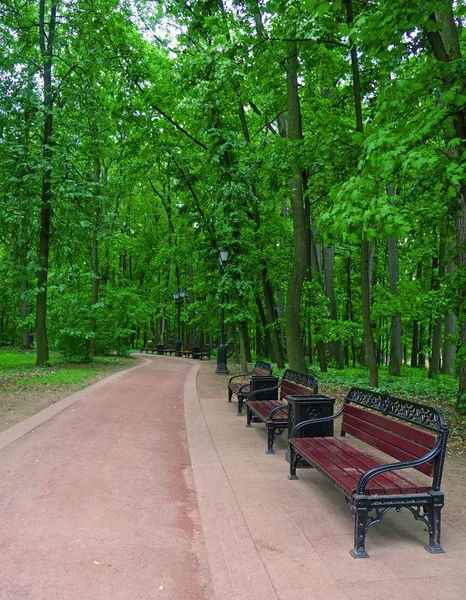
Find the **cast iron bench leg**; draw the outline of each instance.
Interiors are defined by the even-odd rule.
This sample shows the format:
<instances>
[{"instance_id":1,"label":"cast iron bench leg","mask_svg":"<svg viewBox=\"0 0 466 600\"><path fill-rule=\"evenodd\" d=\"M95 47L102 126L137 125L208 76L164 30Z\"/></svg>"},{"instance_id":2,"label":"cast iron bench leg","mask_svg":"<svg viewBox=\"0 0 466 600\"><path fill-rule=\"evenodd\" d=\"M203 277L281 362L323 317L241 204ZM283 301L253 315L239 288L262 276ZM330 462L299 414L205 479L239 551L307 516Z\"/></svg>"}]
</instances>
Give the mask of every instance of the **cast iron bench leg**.
<instances>
[{"instance_id":1,"label":"cast iron bench leg","mask_svg":"<svg viewBox=\"0 0 466 600\"><path fill-rule=\"evenodd\" d=\"M354 515L354 548L349 553L355 558L367 558L368 554L365 549L365 539L367 531L368 515L368 504L367 499L355 496L353 501Z\"/></svg>"},{"instance_id":2,"label":"cast iron bench leg","mask_svg":"<svg viewBox=\"0 0 466 600\"><path fill-rule=\"evenodd\" d=\"M242 395L240 394L238 394L238 409L237 416L242 416L243 403L244 399Z\"/></svg>"},{"instance_id":3,"label":"cast iron bench leg","mask_svg":"<svg viewBox=\"0 0 466 600\"><path fill-rule=\"evenodd\" d=\"M232 391L229 387L228 390L228 402L232 402Z\"/></svg>"},{"instance_id":4,"label":"cast iron bench leg","mask_svg":"<svg viewBox=\"0 0 466 600\"><path fill-rule=\"evenodd\" d=\"M266 452L266 454L275 454L273 447L275 436L274 425L273 421L269 421L267 422L268 442L268 448Z\"/></svg>"},{"instance_id":5,"label":"cast iron bench leg","mask_svg":"<svg viewBox=\"0 0 466 600\"><path fill-rule=\"evenodd\" d=\"M290 443L289 447L290 451L290 474L288 477L289 480L298 480L296 473L298 458L295 451L293 446Z\"/></svg>"},{"instance_id":6,"label":"cast iron bench leg","mask_svg":"<svg viewBox=\"0 0 466 600\"><path fill-rule=\"evenodd\" d=\"M426 550L433 554L445 552L440 544L441 520L441 509L444 504L444 495L440 492L431 491L430 494L432 498L432 504L429 504L426 509L427 518L429 523L429 544L425 546Z\"/></svg>"},{"instance_id":7,"label":"cast iron bench leg","mask_svg":"<svg viewBox=\"0 0 466 600\"><path fill-rule=\"evenodd\" d=\"M246 427L252 427L251 422L252 415L252 411L250 409L248 405L246 405L247 413L247 422Z\"/></svg>"}]
</instances>

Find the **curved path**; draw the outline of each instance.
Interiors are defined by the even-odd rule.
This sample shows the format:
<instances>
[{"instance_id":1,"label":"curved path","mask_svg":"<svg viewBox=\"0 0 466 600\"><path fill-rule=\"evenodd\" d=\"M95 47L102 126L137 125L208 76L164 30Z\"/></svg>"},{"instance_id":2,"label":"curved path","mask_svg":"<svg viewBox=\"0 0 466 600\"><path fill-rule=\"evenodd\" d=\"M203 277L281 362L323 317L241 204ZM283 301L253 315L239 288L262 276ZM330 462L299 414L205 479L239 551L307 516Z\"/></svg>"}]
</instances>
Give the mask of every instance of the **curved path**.
<instances>
[{"instance_id":1,"label":"curved path","mask_svg":"<svg viewBox=\"0 0 466 600\"><path fill-rule=\"evenodd\" d=\"M170 600L359 600L367 596L387 600L465 599L466 513L463 494L466 487L464 460L447 459L445 486L446 505L443 511L442 542L447 554L432 556L422 548L428 539L422 523L414 521L410 512L390 513L368 533L369 560L355 560L348 554L353 542L353 523L343 497L314 470L301 471L299 481L287 481L288 466L285 460L286 438L275 442L276 455L266 455L266 431L263 425L245 429L245 418L236 417L236 404L227 404L226 377L214 374L215 362L156 356L144 357L142 365L114 375L54 405L0 434L0 600L145 600L163 597Z\"/></svg>"},{"instance_id":2,"label":"curved path","mask_svg":"<svg viewBox=\"0 0 466 600\"><path fill-rule=\"evenodd\" d=\"M27 599L36 600L151 600L159 594L166 598L202 600L209 598L207 561L200 531L199 515L186 436L183 398L186 379L193 362L145 359L143 365L114 375L66 399L0 435L0 551L0 599L5 600Z\"/></svg>"}]
</instances>

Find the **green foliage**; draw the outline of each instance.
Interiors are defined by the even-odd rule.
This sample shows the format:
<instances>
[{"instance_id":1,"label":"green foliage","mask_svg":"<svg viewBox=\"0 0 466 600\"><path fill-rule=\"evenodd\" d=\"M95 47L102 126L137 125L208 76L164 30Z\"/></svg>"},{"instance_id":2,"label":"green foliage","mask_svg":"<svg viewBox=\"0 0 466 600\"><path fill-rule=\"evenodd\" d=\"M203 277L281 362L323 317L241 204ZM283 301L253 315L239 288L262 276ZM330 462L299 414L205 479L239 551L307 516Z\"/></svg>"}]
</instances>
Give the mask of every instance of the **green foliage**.
<instances>
[{"instance_id":1,"label":"green foliage","mask_svg":"<svg viewBox=\"0 0 466 600\"><path fill-rule=\"evenodd\" d=\"M379 381L379 391L385 391L395 396L399 395L414 400L423 400L427 402L432 399L441 399L446 400L453 406L456 402L457 383L455 377L444 375L439 375L434 378L428 378L428 369L415 369L404 366L400 377L389 376L387 367L381 367ZM351 368L347 367L343 372L332 368L326 373L318 372L317 377L322 383L344 387L357 387L368 388L367 377L367 370L360 368Z\"/></svg>"}]
</instances>

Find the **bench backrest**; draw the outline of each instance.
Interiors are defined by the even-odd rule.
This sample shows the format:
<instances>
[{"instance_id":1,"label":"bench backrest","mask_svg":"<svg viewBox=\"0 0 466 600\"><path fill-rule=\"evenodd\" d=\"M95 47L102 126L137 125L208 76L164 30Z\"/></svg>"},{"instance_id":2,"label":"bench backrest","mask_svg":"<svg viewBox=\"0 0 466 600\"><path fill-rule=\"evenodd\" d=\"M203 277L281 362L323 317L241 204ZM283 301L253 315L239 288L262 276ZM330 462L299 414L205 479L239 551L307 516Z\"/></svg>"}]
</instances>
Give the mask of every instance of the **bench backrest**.
<instances>
[{"instance_id":1,"label":"bench backrest","mask_svg":"<svg viewBox=\"0 0 466 600\"><path fill-rule=\"evenodd\" d=\"M302 373L287 369L282 378L280 384L280 397L283 398L289 395L313 395L318 393L318 381L314 375Z\"/></svg>"},{"instance_id":2,"label":"bench backrest","mask_svg":"<svg viewBox=\"0 0 466 600\"><path fill-rule=\"evenodd\" d=\"M258 360L255 363L252 374L254 376L268 376L272 374L273 366L269 363Z\"/></svg>"},{"instance_id":3,"label":"bench backrest","mask_svg":"<svg viewBox=\"0 0 466 600\"><path fill-rule=\"evenodd\" d=\"M385 393L379 393L352 387L345 400L341 430L343 435L347 433L377 449L400 461L406 461L420 458L432 450L440 439L440 453L428 462L416 467L421 472L429 476L441 478L441 474L447 438L447 425L441 412L432 407L393 397Z\"/></svg>"}]
</instances>

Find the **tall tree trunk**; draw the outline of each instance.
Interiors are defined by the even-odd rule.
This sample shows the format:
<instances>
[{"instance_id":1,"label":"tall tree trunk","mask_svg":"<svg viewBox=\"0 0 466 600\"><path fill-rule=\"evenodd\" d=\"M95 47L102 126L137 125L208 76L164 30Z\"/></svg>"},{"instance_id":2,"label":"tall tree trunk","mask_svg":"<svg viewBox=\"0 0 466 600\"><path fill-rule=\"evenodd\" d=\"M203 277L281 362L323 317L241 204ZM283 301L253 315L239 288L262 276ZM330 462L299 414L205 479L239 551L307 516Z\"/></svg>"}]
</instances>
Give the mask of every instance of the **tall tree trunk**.
<instances>
[{"instance_id":1,"label":"tall tree trunk","mask_svg":"<svg viewBox=\"0 0 466 600\"><path fill-rule=\"evenodd\" d=\"M445 317L444 338L441 372L444 374L453 375L455 371L456 345L452 340L454 340L456 334L457 318L455 313L452 311ZM454 275L456 268L451 253L453 244L450 242L447 263L447 270L450 276Z\"/></svg>"},{"instance_id":2,"label":"tall tree trunk","mask_svg":"<svg viewBox=\"0 0 466 600\"><path fill-rule=\"evenodd\" d=\"M320 255L320 250L321 246L314 241L315 232L312 228L309 242L310 262L311 269L308 273L309 281L316 275L318 284L324 293L324 287L322 273L322 263ZM327 360L325 344L322 338L321 327L318 323L314 326L315 332L317 338L315 342L320 368L322 372L327 372ZM306 246L308 245L307 238L307 233L306 236ZM312 345L310 342L310 348L312 353Z\"/></svg>"},{"instance_id":3,"label":"tall tree trunk","mask_svg":"<svg viewBox=\"0 0 466 600\"><path fill-rule=\"evenodd\" d=\"M338 322L337 307L334 288L334 257L335 255L334 246L326 247L324 245L323 250L324 263L325 285L328 303L330 318L337 325ZM343 370L344 366L341 339L337 339L332 342L332 352L337 368L338 369Z\"/></svg>"},{"instance_id":4,"label":"tall tree trunk","mask_svg":"<svg viewBox=\"0 0 466 600\"><path fill-rule=\"evenodd\" d=\"M90 328L92 333L94 334L90 341L90 352L91 356L96 356L96 345L97 321L94 315L95 307L99 300L99 285L100 281L99 264L99 241L98 237L100 226L101 207L100 206L100 191L101 169L100 161L97 156L94 161L94 170L95 196L94 227L91 256L92 272L91 301L91 313Z\"/></svg>"},{"instance_id":5,"label":"tall tree trunk","mask_svg":"<svg viewBox=\"0 0 466 600\"><path fill-rule=\"evenodd\" d=\"M419 340L419 325L417 321L413 321L412 342L411 359L410 366L416 368L418 365Z\"/></svg>"},{"instance_id":6,"label":"tall tree trunk","mask_svg":"<svg viewBox=\"0 0 466 600\"><path fill-rule=\"evenodd\" d=\"M396 313L391 318L390 341L390 351L389 374L395 376L401 376L402 351L401 338L401 316L397 309ZM399 295L398 286L399 277L398 254L398 243L395 237L389 235L388 240L389 272L390 286L390 293L395 297Z\"/></svg>"},{"instance_id":7,"label":"tall tree trunk","mask_svg":"<svg viewBox=\"0 0 466 600\"><path fill-rule=\"evenodd\" d=\"M371 317L371 274L372 270L370 267L370 243L363 239L361 243L361 279L362 301L363 324L365 353L366 362L370 372L370 385L374 387L378 387L378 371L376 355L376 350L374 341ZM356 121L356 131L363 133L363 128L361 94L357 49L354 43L351 43L351 59L355 113ZM353 11L352 0L345 0L347 11L347 22L350 27L353 23Z\"/></svg>"},{"instance_id":8,"label":"tall tree trunk","mask_svg":"<svg viewBox=\"0 0 466 600\"><path fill-rule=\"evenodd\" d=\"M431 358L429 364L429 378L434 377L440 370L440 356L442 327L442 316L438 315L434 321L432 337ZM434 273L433 284L433 290L440 290L440 282L444 279L445 271L445 263L446 243L441 235L438 262L436 258L434 263L438 263L438 274Z\"/></svg>"},{"instance_id":9,"label":"tall tree trunk","mask_svg":"<svg viewBox=\"0 0 466 600\"><path fill-rule=\"evenodd\" d=\"M431 14L431 19L439 24L439 28L426 33L430 42L436 59L441 62L462 61L462 56L458 29L453 12L453 2L449 7L435 12ZM459 360L459 383L457 401L457 409L462 412L466 412L466 353L464 349L466 345L466 286L462 282L458 287L459 312L458 316L460 336L459 343L462 350ZM458 216L456 225L457 261L460 274L460 280L462 280L466 271L466 183L464 179L458 186ZM461 148L464 153L466 146L466 113L465 108L454 106L453 126L455 131L455 137L461 140ZM454 81L457 88L461 93L466 84L466 80L460 81L459 78ZM451 86L451 79L448 75L445 79L446 84Z\"/></svg>"},{"instance_id":10,"label":"tall tree trunk","mask_svg":"<svg viewBox=\"0 0 466 600\"><path fill-rule=\"evenodd\" d=\"M294 174L289 180L289 186L292 192L292 210L294 241L294 249L293 266L288 285L286 308L286 335L289 365L291 369L298 371L305 372L306 368L303 344L301 336L300 321L300 304L302 288L306 273L307 262L306 257L306 230L303 188L302 171L297 158L293 165ZM288 109L288 137L292 140L302 140L302 128L298 86L298 56L296 43L290 43L287 61L287 87Z\"/></svg>"},{"instance_id":11,"label":"tall tree trunk","mask_svg":"<svg viewBox=\"0 0 466 600\"><path fill-rule=\"evenodd\" d=\"M362 314L364 334L364 340L366 351L367 366L369 367L370 377L370 386L378 388L378 370L376 356L376 352L373 334L373 330L371 318L370 301L369 274L369 241L362 241L361 246L361 279L362 301Z\"/></svg>"},{"instance_id":12,"label":"tall tree trunk","mask_svg":"<svg viewBox=\"0 0 466 600\"><path fill-rule=\"evenodd\" d=\"M398 310L391 316L390 346L389 374L395 376L401 376L402 351L401 336L401 316ZM393 236L388 236L388 243L389 280L390 291L391 295L395 297L399 296L398 286L399 278L398 245L397 239ZM395 195L395 190L392 184L387 184L386 188L389 199Z\"/></svg>"},{"instance_id":13,"label":"tall tree trunk","mask_svg":"<svg viewBox=\"0 0 466 600\"><path fill-rule=\"evenodd\" d=\"M43 366L49 362L49 348L47 334L46 316L47 312L47 292L49 253L52 192L52 159L53 127L53 110L54 98L52 86L52 72L54 40L56 21L56 0L52 0L48 25L48 31L46 31L45 8L46 0L39 0L39 31L40 47L43 59L43 101L44 115L43 138L43 152L44 170L42 180L39 252L38 262L39 266L37 274L36 327L37 352L36 365Z\"/></svg>"}]
</instances>

